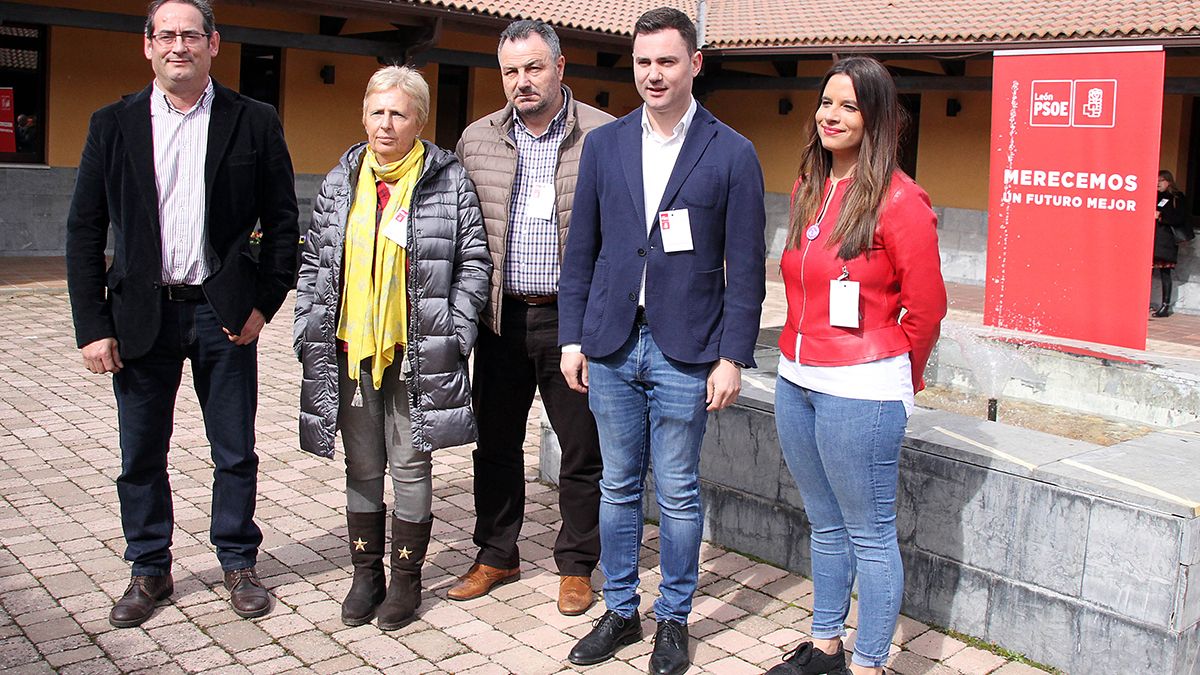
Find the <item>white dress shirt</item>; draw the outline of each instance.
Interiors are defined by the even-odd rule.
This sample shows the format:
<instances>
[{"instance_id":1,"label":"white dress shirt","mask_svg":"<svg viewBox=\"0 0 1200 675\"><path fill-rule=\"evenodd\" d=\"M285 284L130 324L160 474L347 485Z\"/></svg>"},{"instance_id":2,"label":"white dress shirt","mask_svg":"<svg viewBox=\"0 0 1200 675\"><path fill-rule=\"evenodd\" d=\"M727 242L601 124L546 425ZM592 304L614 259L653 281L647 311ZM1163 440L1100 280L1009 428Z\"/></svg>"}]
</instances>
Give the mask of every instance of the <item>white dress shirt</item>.
<instances>
[{"instance_id":1,"label":"white dress shirt","mask_svg":"<svg viewBox=\"0 0 1200 675\"><path fill-rule=\"evenodd\" d=\"M214 90L211 78L204 92L196 104L186 112L180 112L169 101L164 91L154 81L151 99L151 116L155 178L157 188L161 241L161 281L165 284L200 284L210 273L205 255L205 169L210 117Z\"/></svg>"},{"instance_id":2,"label":"white dress shirt","mask_svg":"<svg viewBox=\"0 0 1200 675\"><path fill-rule=\"evenodd\" d=\"M697 102L693 97L689 107L670 135L665 138L653 130L644 104L641 117L642 135L642 162L644 203L647 220L645 224L648 236L658 218L658 209L686 136L688 130L697 110ZM646 269L644 265L638 302L640 306L645 307L645 287Z\"/></svg>"}]
</instances>

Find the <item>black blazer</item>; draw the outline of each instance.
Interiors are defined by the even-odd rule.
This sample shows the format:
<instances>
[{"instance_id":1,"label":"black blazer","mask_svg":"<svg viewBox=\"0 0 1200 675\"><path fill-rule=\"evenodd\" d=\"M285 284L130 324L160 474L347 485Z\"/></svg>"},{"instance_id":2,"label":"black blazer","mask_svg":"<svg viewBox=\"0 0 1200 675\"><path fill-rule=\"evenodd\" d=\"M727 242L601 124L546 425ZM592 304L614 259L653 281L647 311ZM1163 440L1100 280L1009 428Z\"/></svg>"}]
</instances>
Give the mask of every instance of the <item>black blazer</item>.
<instances>
[{"instance_id":1,"label":"black blazer","mask_svg":"<svg viewBox=\"0 0 1200 675\"><path fill-rule=\"evenodd\" d=\"M116 337L122 358L142 357L152 346L160 325L161 242L150 111L151 86L93 113L67 223L66 253L68 284L78 347L106 337ZM206 254L212 273L203 283L204 294L223 327L238 333L255 307L270 321L294 283L298 232L293 168L278 117L271 106L249 99L215 82L205 166L206 205ZM252 255L248 237L258 221L263 233L257 262ZM113 234L113 260L106 271L105 249L110 226Z\"/></svg>"}]
</instances>

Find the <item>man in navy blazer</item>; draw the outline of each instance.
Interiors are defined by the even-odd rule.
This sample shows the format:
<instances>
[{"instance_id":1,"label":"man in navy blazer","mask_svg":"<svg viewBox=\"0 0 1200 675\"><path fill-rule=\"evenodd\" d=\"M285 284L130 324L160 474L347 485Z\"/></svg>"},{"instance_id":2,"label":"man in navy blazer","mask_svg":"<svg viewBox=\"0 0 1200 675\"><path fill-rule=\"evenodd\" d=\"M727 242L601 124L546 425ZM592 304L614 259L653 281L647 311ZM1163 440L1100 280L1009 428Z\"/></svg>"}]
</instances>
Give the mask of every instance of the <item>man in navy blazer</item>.
<instances>
[{"instance_id":1,"label":"man in navy blazer","mask_svg":"<svg viewBox=\"0 0 1200 675\"><path fill-rule=\"evenodd\" d=\"M592 133L585 142L559 288L561 366L569 385L587 393L598 425L603 461L600 531L606 614L569 654L571 663L590 664L609 659L618 647L641 639L637 563L642 534L642 499L647 462L653 460L656 498L660 509L660 596L653 605L658 623L650 673L681 673L689 667L686 626L696 585L703 518L699 482L699 455L708 411L719 410L738 398L741 368L751 366L765 288L764 195L761 169L752 144L697 104L690 91L702 62L692 21L676 9L662 8L646 12L634 26L634 78L645 105Z\"/></svg>"},{"instance_id":2,"label":"man in navy blazer","mask_svg":"<svg viewBox=\"0 0 1200 675\"><path fill-rule=\"evenodd\" d=\"M298 232L293 170L278 117L272 108L215 83L208 74L221 41L207 0L155 0L149 7L143 46L156 76L147 88L93 114L67 223L68 284L77 340L85 366L94 374L112 373L123 465L117 481L127 558L132 564L131 584L110 612L110 623L121 628L141 625L174 590L171 574L172 502L167 470L175 401L185 360L189 360L215 467L210 533L235 613L245 617L264 615L270 609L270 596L254 571L262 533L254 522L258 460L254 448L257 377L256 343L260 330L281 306L294 280ZM257 223L261 224L261 244L255 256L248 240ZM106 267L105 246L112 231L112 263Z\"/></svg>"}]
</instances>

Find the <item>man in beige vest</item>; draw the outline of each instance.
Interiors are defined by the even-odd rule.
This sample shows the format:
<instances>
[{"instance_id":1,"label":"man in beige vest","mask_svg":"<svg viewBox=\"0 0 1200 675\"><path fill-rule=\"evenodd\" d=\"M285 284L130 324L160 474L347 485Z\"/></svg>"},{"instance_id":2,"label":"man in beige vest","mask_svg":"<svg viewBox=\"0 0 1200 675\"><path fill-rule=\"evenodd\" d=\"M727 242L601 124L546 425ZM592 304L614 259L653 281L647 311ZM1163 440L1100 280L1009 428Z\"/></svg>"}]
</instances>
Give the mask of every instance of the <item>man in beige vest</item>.
<instances>
[{"instance_id":1,"label":"man in beige vest","mask_svg":"<svg viewBox=\"0 0 1200 675\"><path fill-rule=\"evenodd\" d=\"M540 391L543 404L563 450L559 482L561 525L553 551L560 575L559 611L570 616L583 613L595 602L590 579L599 557L598 513L601 460L595 424L585 395L568 389L559 368L557 289L562 251L566 241L580 154L586 134L614 118L573 98L571 90L562 84L565 62L555 30L543 22L526 20L512 22L500 35L498 58L508 104L503 109L474 122L465 130L456 150L478 190L494 266L489 302L482 315L480 337L476 347L473 398L479 426L479 442L474 454L476 525L473 538L479 549L475 562L448 594L452 600L469 600L520 577L519 538L525 506L524 445L526 422L535 391Z\"/></svg>"}]
</instances>

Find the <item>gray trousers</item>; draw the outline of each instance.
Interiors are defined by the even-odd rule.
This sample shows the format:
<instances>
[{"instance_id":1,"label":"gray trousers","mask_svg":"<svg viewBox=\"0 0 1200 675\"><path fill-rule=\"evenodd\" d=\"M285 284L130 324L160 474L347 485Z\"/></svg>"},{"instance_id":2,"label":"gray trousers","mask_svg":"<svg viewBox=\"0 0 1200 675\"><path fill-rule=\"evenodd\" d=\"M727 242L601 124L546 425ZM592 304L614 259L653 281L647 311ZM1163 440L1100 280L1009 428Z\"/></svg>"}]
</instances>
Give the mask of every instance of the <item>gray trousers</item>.
<instances>
[{"instance_id":1,"label":"gray trousers","mask_svg":"<svg viewBox=\"0 0 1200 675\"><path fill-rule=\"evenodd\" d=\"M345 451L347 512L379 512L385 509L383 493L385 469L391 477L394 495L393 513L398 519L418 524L430 520L432 499L432 469L431 454L413 448L407 387L401 373L401 361L397 360L385 370L380 389L376 390L372 385L369 366L361 368L357 382L349 378L346 352L339 352L339 425Z\"/></svg>"}]
</instances>

